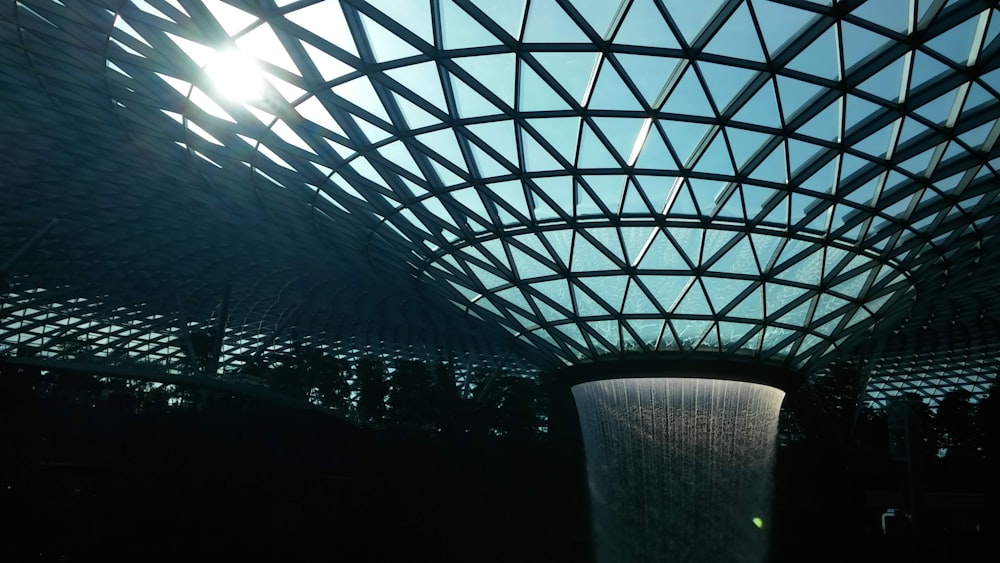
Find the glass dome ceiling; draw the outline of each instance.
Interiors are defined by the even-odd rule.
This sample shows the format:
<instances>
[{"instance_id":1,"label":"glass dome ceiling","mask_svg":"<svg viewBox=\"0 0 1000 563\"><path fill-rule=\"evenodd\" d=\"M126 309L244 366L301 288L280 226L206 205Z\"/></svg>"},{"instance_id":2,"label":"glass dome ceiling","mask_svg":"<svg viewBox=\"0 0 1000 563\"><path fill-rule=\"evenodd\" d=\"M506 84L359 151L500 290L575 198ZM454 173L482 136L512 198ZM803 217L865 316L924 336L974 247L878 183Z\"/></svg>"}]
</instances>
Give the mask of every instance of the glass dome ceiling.
<instances>
[{"instance_id":1,"label":"glass dome ceiling","mask_svg":"<svg viewBox=\"0 0 1000 563\"><path fill-rule=\"evenodd\" d=\"M527 1L133 0L98 9L40 0L18 3L21 31L91 25L104 28L103 75L115 112L127 130L150 130L187 152L189 165L224 199L247 199L271 217L293 218L325 244L331 263L371 265L373 285L393 291L379 271L412 278L430 303L448 301L475 326L500 326L545 366L639 353L713 354L784 363L806 373L874 338L890 338L963 267L976 263L994 243L1000 104L1000 13L988 2L891 0L840 2L721 0Z\"/></svg>"}]
</instances>

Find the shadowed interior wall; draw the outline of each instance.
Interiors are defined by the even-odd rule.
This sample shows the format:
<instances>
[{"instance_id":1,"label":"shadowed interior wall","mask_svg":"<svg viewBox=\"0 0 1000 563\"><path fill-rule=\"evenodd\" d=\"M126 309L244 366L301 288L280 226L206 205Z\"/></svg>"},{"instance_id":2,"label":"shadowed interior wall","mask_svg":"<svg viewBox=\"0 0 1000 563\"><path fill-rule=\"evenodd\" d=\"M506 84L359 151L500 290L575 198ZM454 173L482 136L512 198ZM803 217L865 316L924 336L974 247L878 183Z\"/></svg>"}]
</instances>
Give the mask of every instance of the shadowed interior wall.
<instances>
[{"instance_id":1,"label":"shadowed interior wall","mask_svg":"<svg viewBox=\"0 0 1000 563\"><path fill-rule=\"evenodd\" d=\"M777 421L784 392L769 386L735 381L687 378L636 378L588 382L572 387L579 413L586 455L597 561L601 563L636 561L702 561L759 562L766 556Z\"/></svg>"}]
</instances>

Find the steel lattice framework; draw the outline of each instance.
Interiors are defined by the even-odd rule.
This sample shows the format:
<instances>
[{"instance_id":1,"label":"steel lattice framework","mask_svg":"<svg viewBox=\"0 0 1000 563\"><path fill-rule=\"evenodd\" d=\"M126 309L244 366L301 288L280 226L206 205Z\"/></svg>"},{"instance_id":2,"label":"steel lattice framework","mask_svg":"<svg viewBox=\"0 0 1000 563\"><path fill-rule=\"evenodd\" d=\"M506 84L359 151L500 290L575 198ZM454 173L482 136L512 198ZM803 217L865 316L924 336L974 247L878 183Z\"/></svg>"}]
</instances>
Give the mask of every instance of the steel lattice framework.
<instances>
[{"instance_id":1,"label":"steel lattice framework","mask_svg":"<svg viewBox=\"0 0 1000 563\"><path fill-rule=\"evenodd\" d=\"M0 11L0 136L3 164L0 259L11 258L0 339L56 353L82 340L105 357L124 354L180 366L187 360L176 336L201 323L225 333L223 361L300 341L357 351L370 347L431 356L444 348L486 362L507 358L539 368L632 355L712 356L773 363L811 374L838 357L866 360L880 395L914 387L932 396L954 384L984 391L998 366L997 211L1000 121L1000 11L987 1L623 0L420 1L290 0L17 0ZM247 60L241 101L218 81L218 69L238 70Z\"/></svg>"}]
</instances>

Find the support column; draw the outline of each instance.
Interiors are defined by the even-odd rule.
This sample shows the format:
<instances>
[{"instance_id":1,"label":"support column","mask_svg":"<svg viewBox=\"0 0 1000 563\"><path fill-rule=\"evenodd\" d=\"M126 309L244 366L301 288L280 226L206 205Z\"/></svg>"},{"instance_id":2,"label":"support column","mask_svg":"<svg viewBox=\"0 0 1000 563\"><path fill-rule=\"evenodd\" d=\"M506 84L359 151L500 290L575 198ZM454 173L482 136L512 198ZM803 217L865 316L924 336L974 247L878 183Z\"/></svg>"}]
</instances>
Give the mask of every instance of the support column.
<instances>
[{"instance_id":1,"label":"support column","mask_svg":"<svg viewBox=\"0 0 1000 563\"><path fill-rule=\"evenodd\" d=\"M572 387L581 422L587 466L597 563L648 561L705 562L762 562L767 554L778 415L784 392L766 385L718 379L644 378L591 381Z\"/></svg>"}]
</instances>

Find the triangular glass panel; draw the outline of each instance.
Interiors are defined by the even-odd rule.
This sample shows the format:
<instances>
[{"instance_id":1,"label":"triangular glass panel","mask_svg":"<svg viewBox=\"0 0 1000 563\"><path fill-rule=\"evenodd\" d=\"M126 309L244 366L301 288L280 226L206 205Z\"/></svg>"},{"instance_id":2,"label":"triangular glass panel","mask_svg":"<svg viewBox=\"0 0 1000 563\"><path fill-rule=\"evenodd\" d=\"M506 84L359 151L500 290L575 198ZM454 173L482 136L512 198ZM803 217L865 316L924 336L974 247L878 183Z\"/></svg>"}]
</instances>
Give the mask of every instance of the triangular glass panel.
<instances>
[{"instance_id":1,"label":"triangular glass panel","mask_svg":"<svg viewBox=\"0 0 1000 563\"><path fill-rule=\"evenodd\" d=\"M831 26L823 35L816 39L797 56L785 66L789 69L813 75L824 79L837 80L840 75L838 56L840 49L835 30L835 26Z\"/></svg>"},{"instance_id":2,"label":"triangular glass panel","mask_svg":"<svg viewBox=\"0 0 1000 563\"><path fill-rule=\"evenodd\" d=\"M654 213L645 200L643 192L633 181L629 181L627 185L621 212L624 215L631 214L633 215L638 214L642 216L647 217Z\"/></svg>"},{"instance_id":3,"label":"triangular glass panel","mask_svg":"<svg viewBox=\"0 0 1000 563\"><path fill-rule=\"evenodd\" d=\"M751 78L756 75L756 71L714 63L698 62L698 67L705 82L708 91L711 95L717 109L722 113L729 105L736 95L740 93Z\"/></svg>"},{"instance_id":4,"label":"triangular glass panel","mask_svg":"<svg viewBox=\"0 0 1000 563\"><path fill-rule=\"evenodd\" d=\"M877 3L865 3L853 9L852 15L892 31L902 33L908 30L912 4L907 0L883 0Z\"/></svg>"},{"instance_id":5,"label":"triangular glass panel","mask_svg":"<svg viewBox=\"0 0 1000 563\"><path fill-rule=\"evenodd\" d=\"M569 108L567 102L544 80L526 63L522 62L520 78L520 95L517 108L521 111L550 111L558 109Z\"/></svg>"},{"instance_id":6,"label":"triangular glass panel","mask_svg":"<svg viewBox=\"0 0 1000 563\"><path fill-rule=\"evenodd\" d=\"M668 321L663 324L665 324L663 332L657 347L658 350L665 351L675 351L680 350L680 345L677 341L673 331L672 325Z\"/></svg>"},{"instance_id":7,"label":"triangular glass panel","mask_svg":"<svg viewBox=\"0 0 1000 563\"><path fill-rule=\"evenodd\" d=\"M536 130L539 135L553 145L568 163L576 163L577 142L581 121L579 117L554 117L551 118L528 119L527 123Z\"/></svg>"},{"instance_id":8,"label":"triangular glass panel","mask_svg":"<svg viewBox=\"0 0 1000 563\"><path fill-rule=\"evenodd\" d=\"M581 318L609 315L609 311L602 305L595 300L585 291L574 284L573 290L576 306L576 314Z\"/></svg>"},{"instance_id":9,"label":"triangular glass panel","mask_svg":"<svg viewBox=\"0 0 1000 563\"><path fill-rule=\"evenodd\" d=\"M372 52L377 62L385 62L420 55L420 51L403 39L366 16L360 16Z\"/></svg>"},{"instance_id":10,"label":"triangular glass panel","mask_svg":"<svg viewBox=\"0 0 1000 563\"><path fill-rule=\"evenodd\" d=\"M623 160L627 159L636 145L638 136L642 130L645 120L641 118L607 118L595 117L594 122L598 129L603 133L617 153Z\"/></svg>"},{"instance_id":11,"label":"triangular glass panel","mask_svg":"<svg viewBox=\"0 0 1000 563\"><path fill-rule=\"evenodd\" d=\"M475 163L475 167L470 169L477 177L483 179L501 176L505 176L511 173L509 169L504 166L484 151L474 144L470 143L468 145Z\"/></svg>"},{"instance_id":12,"label":"triangular glass panel","mask_svg":"<svg viewBox=\"0 0 1000 563\"><path fill-rule=\"evenodd\" d=\"M621 206L623 193L625 189L625 177L616 175L602 175L598 176L587 176L583 178L587 182L589 191L594 195L594 200L602 204L608 211L608 213L613 215L618 213L618 208Z\"/></svg>"},{"instance_id":13,"label":"triangular glass panel","mask_svg":"<svg viewBox=\"0 0 1000 563\"><path fill-rule=\"evenodd\" d=\"M596 347L603 347L604 351L599 351L600 354L617 353L621 351L620 327L617 321L595 321L587 324L594 335L593 341Z\"/></svg>"},{"instance_id":14,"label":"triangular glass panel","mask_svg":"<svg viewBox=\"0 0 1000 563\"><path fill-rule=\"evenodd\" d=\"M849 73L857 65L870 56L881 51L885 44L890 41L887 37L845 21L841 26L841 40L843 47L843 66Z\"/></svg>"},{"instance_id":15,"label":"triangular glass panel","mask_svg":"<svg viewBox=\"0 0 1000 563\"><path fill-rule=\"evenodd\" d=\"M883 107L853 95L848 94L846 98L845 117L845 122L844 127L846 132L850 132L859 124L865 125L882 110Z\"/></svg>"},{"instance_id":16,"label":"triangular glass panel","mask_svg":"<svg viewBox=\"0 0 1000 563\"><path fill-rule=\"evenodd\" d=\"M431 126L440 124L440 119L431 114L427 111L393 91L392 96L404 118L405 124L396 123L399 128L408 128L411 130L420 129Z\"/></svg>"},{"instance_id":17,"label":"triangular glass panel","mask_svg":"<svg viewBox=\"0 0 1000 563\"><path fill-rule=\"evenodd\" d=\"M798 300L810 291L803 288L785 285L778 283L765 283L765 307L768 318L783 314L782 310Z\"/></svg>"},{"instance_id":18,"label":"triangular glass panel","mask_svg":"<svg viewBox=\"0 0 1000 563\"><path fill-rule=\"evenodd\" d=\"M478 219L481 224L490 224L489 215L477 190L473 188L467 188L450 192L450 196L454 198L457 202L466 208L461 210L463 215L471 213L473 219Z\"/></svg>"},{"instance_id":19,"label":"triangular glass panel","mask_svg":"<svg viewBox=\"0 0 1000 563\"><path fill-rule=\"evenodd\" d=\"M807 190L822 194L827 193L831 193L835 182L838 163L836 157L806 179L797 181L801 188Z\"/></svg>"},{"instance_id":20,"label":"triangular glass panel","mask_svg":"<svg viewBox=\"0 0 1000 563\"><path fill-rule=\"evenodd\" d=\"M690 268L679 252L661 231L657 231L653 239L639 263L639 270L686 270Z\"/></svg>"},{"instance_id":21,"label":"triangular glass panel","mask_svg":"<svg viewBox=\"0 0 1000 563\"><path fill-rule=\"evenodd\" d=\"M750 172L750 176L759 180L782 184L788 182L788 167L789 165L786 152L786 143L782 142L777 142L770 154L758 165ZM748 200L748 213L752 216L756 213L750 213L750 206Z\"/></svg>"},{"instance_id":22,"label":"triangular glass panel","mask_svg":"<svg viewBox=\"0 0 1000 563\"><path fill-rule=\"evenodd\" d=\"M680 184L677 188L677 193L672 200L666 214L673 216L697 216L699 213L689 184L685 181Z\"/></svg>"},{"instance_id":23,"label":"triangular glass panel","mask_svg":"<svg viewBox=\"0 0 1000 563\"><path fill-rule=\"evenodd\" d=\"M522 164L522 169L528 172L534 172L554 170L561 170L565 167L557 161L549 151L545 148L531 135L523 128L521 132L523 159Z\"/></svg>"},{"instance_id":24,"label":"triangular glass panel","mask_svg":"<svg viewBox=\"0 0 1000 563\"><path fill-rule=\"evenodd\" d=\"M813 318L813 322L822 320L825 316L842 309L846 306L850 305L850 302L834 295L824 293L820 295Z\"/></svg>"},{"instance_id":25,"label":"triangular glass panel","mask_svg":"<svg viewBox=\"0 0 1000 563\"><path fill-rule=\"evenodd\" d=\"M720 349L720 340L717 326L713 326L708 331L698 345L697 350L701 352L718 352Z\"/></svg>"},{"instance_id":26,"label":"triangular glass panel","mask_svg":"<svg viewBox=\"0 0 1000 563\"><path fill-rule=\"evenodd\" d=\"M728 142L738 170L742 170L745 164L772 139L772 135L734 127L726 127L725 130Z\"/></svg>"},{"instance_id":27,"label":"triangular glass panel","mask_svg":"<svg viewBox=\"0 0 1000 563\"><path fill-rule=\"evenodd\" d=\"M959 140L965 143L972 151L978 150L982 147L992 129L994 128L996 122L989 122L985 124L959 135Z\"/></svg>"},{"instance_id":28,"label":"triangular glass panel","mask_svg":"<svg viewBox=\"0 0 1000 563\"><path fill-rule=\"evenodd\" d=\"M682 166L687 166L689 161L695 150L709 131L710 125L701 123L661 120L660 123L663 128L667 140L673 148Z\"/></svg>"},{"instance_id":29,"label":"triangular glass panel","mask_svg":"<svg viewBox=\"0 0 1000 563\"><path fill-rule=\"evenodd\" d=\"M641 95L650 107L656 107L656 103L669 80L680 64L681 59L657 56L628 54L617 54L616 57L623 67L626 74L638 90Z\"/></svg>"},{"instance_id":30,"label":"triangular glass panel","mask_svg":"<svg viewBox=\"0 0 1000 563\"><path fill-rule=\"evenodd\" d=\"M720 278L703 276L701 279L704 285L706 293L716 313L720 312L731 304L752 282L748 280L740 279Z\"/></svg>"},{"instance_id":31,"label":"triangular glass panel","mask_svg":"<svg viewBox=\"0 0 1000 563\"><path fill-rule=\"evenodd\" d=\"M614 67L609 61L605 59L587 103L588 109L623 111L642 111L641 105Z\"/></svg>"},{"instance_id":32,"label":"triangular glass panel","mask_svg":"<svg viewBox=\"0 0 1000 563\"><path fill-rule=\"evenodd\" d=\"M475 19L470 16L451 0L440 1L441 41L443 49L461 49L495 45L503 43ZM410 2L397 2L399 4L410 4Z\"/></svg>"},{"instance_id":33,"label":"triangular glass panel","mask_svg":"<svg viewBox=\"0 0 1000 563\"><path fill-rule=\"evenodd\" d=\"M633 277L629 286L625 300L622 309L622 313L626 315L641 314L657 314L659 311L639 285Z\"/></svg>"},{"instance_id":34,"label":"triangular glass panel","mask_svg":"<svg viewBox=\"0 0 1000 563\"><path fill-rule=\"evenodd\" d=\"M776 2L754 2L753 8L758 20L762 24L760 30L769 53L773 57L782 47L803 30L808 29L813 25L813 20L819 17L812 12L805 9L786 5Z\"/></svg>"},{"instance_id":35,"label":"triangular glass panel","mask_svg":"<svg viewBox=\"0 0 1000 563\"><path fill-rule=\"evenodd\" d=\"M236 45L245 53L259 60L270 64L296 75L302 74L269 24L263 23L235 40Z\"/></svg>"},{"instance_id":36,"label":"triangular glass panel","mask_svg":"<svg viewBox=\"0 0 1000 563\"><path fill-rule=\"evenodd\" d=\"M620 6L613 2L592 1L588 2L577 3L575 7L584 18L596 36L603 38L607 35L610 25L614 22L614 18Z\"/></svg>"},{"instance_id":37,"label":"triangular glass panel","mask_svg":"<svg viewBox=\"0 0 1000 563\"><path fill-rule=\"evenodd\" d=\"M578 283L584 284L591 288L596 295L607 304L609 312L614 313L618 313L622 306L629 277L627 276L603 275L578 278Z\"/></svg>"},{"instance_id":38,"label":"triangular glass panel","mask_svg":"<svg viewBox=\"0 0 1000 563\"><path fill-rule=\"evenodd\" d=\"M237 34L245 28L256 22L258 18L252 14L246 12L223 2L205 2L204 7L211 12L212 16L216 19L227 35L232 36Z\"/></svg>"},{"instance_id":39,"label":"triangular glass panel","mask_svg":"<svg viewBox=\"0 0 1000 563\"><path fill-rule=\"evenodd\" d=\"M687 0L662 0L670 18L681 32L687 45L692 44L706 26L718 12L723 4L723 0L709 0L699 3L693 3Z\"/></svg>"},{"instance_id":40,"label":"triangular glass panel","mask_svg":"<svg viewBox=\"0 0 1000 563\"><path fill-rule=\"evenodd\" d=\"M677 114L681 116L692 116L715 117L715 113L710 104L703 88L693 68L689 66L681 79L673 89L661 111L668 114Z\"/></svg>"},{"instance_id":41,"label":"triangular glass panel","mask_svg":"<svg viewBox=\"0 0 1000 563\"><path fill-rule=\"evenodd\" d=\"M332 81L354 70L351 66L320 49L303 40L301 43L307 55L309 60L324 81Z\"/></svg>"},{"instance_id":42,"label":"triangular glass panel","mask_svg":"<svg viewBox=\"0 0 1000 563\"><path fill-rule=\"evenodd\" d=\"M583 102L594 68L597 55L592 52L537 52L532 55L568 94L573 99L579 103Z\"/></svg>"},{"instance_id":43,"label":"triangular glass panel","mask_svg":"<svg viewBox=\"0 0 1000 563\"><path fill-rule=\"evenodd\" d=\"M653 349L657 346L658 340L663 328L664 321L660 320L638 319L629 319L626 324L635 332L640 342L646 347Z\"/></svg>"},{"instance_id":44,"label":"triangular glass panel","mask_svg":"<svg viewBox=\"0 0 1000 563\"><path fill-rule=\"evenodd\" d=\"M404 65L384 72L387 76L397 81L403 86L441 110L447 112L448 108L444 93L439 76L437 64L431 61L410 65Z\"/></svg>"},{"instance_id":45,"label":"triangular glass panel","mask_svg":"<svg viewBox=\"0 0 1000 563\"><path fill-rule=\"evenodd\" d=\"M754 290L734 308L726 314L727 317L738 318L743 318L753 320L760 320L764 318L763 299L763 291L760 286Z\"/></svg>"},{"instance_id":46,"label":"triangular glass panel","mask_svg":"<svg viewBox=\"0 0 1000 563\"><path fill-rule=\"evenodd\" d=\"M709 315L713 314L712 310L703 289L701 284L696 282L690 288L673 312L674 314L687 315Z\"/></svg>"},{"instance_id":47,"label":"triangular glass panel","mask_svg":"<svg viewBox=\"0 0 1000 563\"><path fill-rule=\"evenodd\" d=\"M435 153L459 167L466 168L466 163L460 146L452 129L441 129L419 135L415 139L423 144L430 152Z\"/></svg>"},{"instance_id":48,"label":"triangular glass panel","mask_svg":"<svg viewBox=\"0 0 1000 563\"><path fill-rule=\"evenodd\" d=\"M458 116L462 118L469 118L482 117L500 114L503 111L479 93L479 92L462 81L454 75L451 75L452 90L454 98Z\"/></svg>"},{"instance_id":49,"label":"triangular glass panel","mask_svg":"<svg viewBox=\"0 0 1000 563\"><path fill-rule=\"evenodd\" d=\"M333 87L332 92L350 103L355 105L377 117L387 122L392 122L380 100L378 95L367 77L363 76Z\"/></svg>"},{"instance_id":50,"label":"triangular glass panel","mask_svg":"<svg viewBox=\"0 0 1000 563\"><path fill-rule=\"evenodd\" d=\"M664 19L654 0L634 0L631 5L614 39L617 44L667 48L679 48L680 46L676 38Z\"/></svg>"},{"instance_id":51,"label":"triangular glass panel","mask_svg":"<svg viewBox=\"0 0 1000 563\"><path fill-rule=\"evenodd\" d=\"M742 187L742 197L745 208L746 218L749 222L757 220L773 197L778 191L774 189L745 184Z\"/></svg>"},{"instance_id":52,"label":"triangular glass panel","mask_svg":"<svg viewBox=\"0 0 1000 563\"><path fill-rule=\"evenodd\" d=\"M572 303L569 283L565 280L553 280L551 281L540 282L532 284L532 288L542 295L546 296L568 312L572 312Z\"/></svg>"},{"instance_id":53,"label":"triangular glass panel","mask_svg":"<svg viewBox=\"0 0 1000 563\"><path fill-rule=\"evenodd\" d=\"M659 131L658 127L653 126L650 130L642 147L642 149L636 162L635 167L641 169L653 169L658 171L669 170L676 170L678 167L674 158L669 151Z\"/></svg>"},{"instance_id":54,"label":"triangular glass panel","mask_svg":"<svg viewBox=\"0 0 1000 563\"><path fill-rule=\"evenodd\" d=\"M578 163L578 166L582 168L621 168L621 164L615 158L604 143L593 131L589 126L584 126L582 131Z\"/></svg>"},{"instance_id":55,"label":"triangular glass panel","mask_svg":"<svg viewBox=\"0 0 1000 563\"><path fill-rule=\"evenodd\" d=\"M943 123L949 118L956 101L956 95L960 89L955 89L928 102L913 110L915 114L926 119L931 122L937 124Z\"/></svg>"},{"instance_id":56,"label":"triangular glass panel","mask_svg":"<svg viewBox=\"0 0 1000 563\"><path fill-rule=\"evenodd\" d=\"M732 158L729 150L729 146L721 132L717 134L712 142L702 154L695 165L694 170L702 173L715 174L730 176L735 175ZM703 206L702 213L706 215L708 211Z\"/></svg>"},{"instance_id":57,"label":"triangular glass panel","mask_svg":"<svg viewBox=\"0 0 1000 563\"><path fill-rule=\"evenodd\" d=\"M575 237L571 268L572 272L605 271L616 271L620 270L620 266L616 264L606 255L599 250L583 236L577 233Z\"/></svg>"},{"instance_id":58,"label":"triangular glass panel","mask_svg":"<svg viewBox=\"0 0 1000 563\"><path fill-rule=\"evenodd\" d=\"M774 84L770 79L760 88L754 96L735 113L733 120L767 127L780 128L781 124L780 116L775 95Z\"/></svg>"},{"instance_id":59,"label":"triangular glass panel","mask_svg":"<svg viewBox=\"0 0 1000 563\"><path fill-rule=\"evenodd\" d=\"M972 48L977 32L977 28L981 17L977 15L956 26L942 34L928 41L926 46L959 65L964 66L969 62ZM995 12L992 17L998 17Z\"/></svg>"},{"instance_id":60,"label":"triangular glass panel","mask_svg":"<svg viewBox=\"0 0 1000 563\"><path fill-rule=\"evenodd\" d=\"M517 167L519 162L515 130L513 122L508 120L502 121L493 121L466 126L466 130L477 136L483 143L497 151L513 165Z\"/></svg>"},{"instance_id":61,"label":"triangular glass panel","mask_svg":"<svg viewBox=\"0 0 1000 563\"><path fill-rule=\"evenodd\" d=\"M434 36L430 6L421 2L399 2L395 0L370 0L371 4L410 31L416 34L428 44L434 44Z\"/></svg>"},{"instance_id":62,"label":"triangular glass panel","mask_svg":"<svg viewBox=\"0 0 1000 563\"><path fill-rule=\"evenodd\" d=\"M952 72L950 68L933 57L917 49L914 56L909 89L911 92L940 75Z\"/></svg>"},{"instance_id":63,"label":"triangular glass panel","mask_svg":"<svg viewBox=\"0 0 1000 563\"><path fill-rule=\"evenodd\" d=\"M674 227L666 230L673 238L678 249L689 258L690 263L694 265L699 265L701 260L702 245L705 232L702 228L688 228Z\"/></svg>"},{"instance_id":64,"label":"triangular glass panel","mask_svg":"<svg viewBox=\"0 0 1000 563\"><path fill-rule=\"evenodd\" d=\"M809 299L804 301L799 305L775 319L768 321L797 327L805 327L807 322L807 317L813 300Z\"/></svg>"},{"instance_id":65,"label":"triangular glass panel","mask_svg":"<svg viewBox=\"0 0 1000 563\"><path fill-rule=\"evenodd\" d=\"M357 57L359 53L353 41L354 36L349 27L339 2L320 2L308 5L286 14L284 18L298 25L322 39L330 41L336 46Z\"/></svg>"},{"instance_id":66,"label":"triangular glass panel","mask_svg":"<svg viewBox=\"0 0 1000 563\"><path fill-rule=\"evenodd\" d=\"M692 178L689 182L701 215L707 217L713 216L721 203L720 199L724 196L727 184L726 182L720 181L704 180Z\"/></svg>"},{"instance_id":67,"label":"triangular glass panel","mask_svg":"<svg viewBox=\"0 0 1000 563\"><path fill-rule=\"evenodd\" d=\"M619 229L614 227L602 227L600 228L588 228L586 233L596 240L595 244L599 244L606 254L614 256L616 260L625 263L627 259L624 254L620 237Z\"/></svg>"},{"instance_id":68,"label":"triangular glass panel","mask_svg":"<svg viewBox=\"0 0 1000 563\"><path fill-rule=\"evenodd\" d=\"M621 227L618 229L620 234L625 252L625 259L626 263L633 266L637 265L639 259L643 257L643 253L646 248L652 244L652 240L659 231L654 227L652 228L648 227Z\"/></svg>"},{"instance_id":69,"label":"triangular glass panel","mask_svg":"<svg viewBox=\"0 0 1000 563\"><path fill-rule=\"evenodd\" d=\"M815 250L806 256L791 263L789 267L776 275L776 279L792 281L811 286L818 286L820 281L823 255L822 249ZM783 263L789 262L784 257L788 254L790 254L789 250L792 245L787 245L783 256Z\"/></svg>"},{"instance_id":70,"label":"triangular glass panel","mask_svg":"<svg viewBox=\"0 0 1000 563\"><path fill-rule=\"evenodd\" d=\"M792 122L805 107L812 107L812 102L816 95L823 91L822 87L812 83L779 75L776 80L784 118L786 125Z\"/></svg>"},{"instance_id":71,"label":"triangular glass panel","mask_svg":"<svg viewBox=\"0 0 1000 563\"><path fill-rule=\"evenodd\" d=\"M859 297L864 286L870 275L870 271L863 271L832 287L831 291L835 292L847 298L854 299Z\"/></svg>"},{"instance_id":72,"label":"triangular glass panel","mask_svg":"<svg viewBox=\"0 0 1000 563\"><path fill-rule=\"evenodd\" d=\"M753 250L750 245L746 237L742 236L736 244L721 257L716 263L711 266L710 271L725 272L755 276L761 274L754 258Z\"/></svg>"},{"instance_id":73,"label":"triangular glass panel","mask_svg":"<svg viewBox=\"0 0 1000 563\"><path fill-rule=\"evenodd\" d=\"M786 196L781 199L767 214L763 219L761 223L782 227L786 227L790 224L789 215L789 202L790 196Z\"/></svg>"},{"instance_id":74,"label":"triangular glass panel","mask_svg":"<svg viewBox=\"0 0 1000 563\"><path fill-rule=\"evenodd\" d=\"M514 264L516 268L516 273L519 280L525 280L534 278L554 275L555 273L549 266L541 262L532 256L520 249L516 245L510 244L509 247Z\"/></svg>"},{"instance_id":75,"label":"triangular glass panel","mask_svg":"<svg viewBox=\"0 0 1000 563\"><path fill-rule=\"evenodd\" d=\"M718 327L720 334L721 342L721 346L723 350L730 348L743 339L756 325L746 323L724 322L719 322Z\"/></svg>"},{"instance_id":76,"label":"triangular glass panel","mask_svg":"<svg viewBox=\"0 0 1000 563\"><path fill-rule=\"evenodd\" d=\"M555 0L533 0L530 4L523 39L524 43L590 43L589 39L580 28L559 5Z\"/></svg>"},{"instance_id":77,"label":"triangular glass panel","mask_svg":"<svg viewBox=\"0 0 1000 563\"><path fill-rule=\"evenodd\" d=\"M834 141L840 139L840 105L838 101L834 101L804 124L797 128L796 132L826 141Z\"/></svg>"},{"instance_id":78,"label":"triangular glass panel","mask_svg":"<svg viewBox=\"0 0 1000 563\"><path fill-rule=\"evenodd\" d=\"M877 96L890 102L894 102L898 100L902 90L902 81L904 76L903 72L906 67L905 62L905 58L901 57L878 72L860 84L857 88L861 91Z\"/></svg>"},{"instance_id":79,"label":"triangular glass panel","mask_svg":"<svg viewBox=\"0 0 1000 563\"><path fill-rule=\"evenodd\" d=\"M670 312L676 305L681 296L682 292L691 278L688 276L665 276L661 275L649 276L644 275L642 278L644 284L649 291L651 296L659 303L661 309Z\"/></svg>"},{"instance_id":80,"label":"triangular glass panel","mask_svg":"<svg viewBox=\"0 0 1000 563\"><path fill-rule=\"evenodd\" d=\"M677 333L678 340L683 349L688 350L693 350L702 340L707 331L714 326L714 322L707 320L674 319L669 321L672 325Z\"/></svg>"},{"instance_id":81,"label":"triangular glass panel","mask_svg":"<svg viewBox=\"0 0 1000 563\"><path fill-rule=\"evenodd\" d=\"M757 34L757 30L746 3L742 3L732 14L704 48L704 52L718 55L762 62L765 60L763 47Z\"/></svg>"},{"instance_id":82,"label":"triangular glass panel","mask_svg":"<svg viewBox=\"0 0 1000 563\"><path fill-rule=\"evenodd\" d=\"M513 107L514 103L514 97L516 60L515 55L511 54L500 54L463 57L453 59L461 68L470 74L472 78L483 86L472 85L478 90L489 92L501 98L508 106ZM535 80L539 80L536 75Z\"/></svg>"},{"instance_id":83,"label":"triangular glass panel","mask_svg":"<svg viewBox=\"0 0 1000 563\"><path fill-rule=\"evenodd\" d=\"M513 0L511 1L496 3L482 3L476 6L481 10L515 40L520 38L525 6L525 0Z\"/></svg>"},{"instance_id":84,"label":"triangular glass panel","mask_svg":"<svg viewBox=\"0 0 1000 563\"><path fill-rule=\"evenodd\" d=\"M850 144L853 148L875 159L879 159L885 156L889 149L889 143L892 137L892 132L896 126L895 123L890 123L879 130L871 133Z\"/></svg>"},{"instance_id":85,"label":"triangular glass panel","mask_svg":"<svg viewBox=\"0 0 1000 563\"><path fill-rule=\"evenodd\" d=\"M534 183L538 186L537 190L543 193L544 197L540 195L535 198L536 202L543 200L547 200L549 205L553 207L553 211L557 213L559 217L568 218L572 217L573 211L573 186L572 177L568 176L554 176L556 177L535 178Z\"/></svg>"},{"instance_id":86,"label":"triangular glass panel","mask_svg":"<svg viewBox=\"0 0 1000 563\"><path fill-rule=\"evenodd\" d=\"M559 262L564 266L570 265L570 257L573 232L566 230L558 230L556 231L548 231L540 234L545 240L551 248Z\"/></svg>"}]
</instances>

